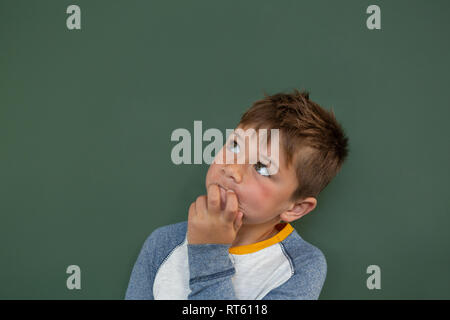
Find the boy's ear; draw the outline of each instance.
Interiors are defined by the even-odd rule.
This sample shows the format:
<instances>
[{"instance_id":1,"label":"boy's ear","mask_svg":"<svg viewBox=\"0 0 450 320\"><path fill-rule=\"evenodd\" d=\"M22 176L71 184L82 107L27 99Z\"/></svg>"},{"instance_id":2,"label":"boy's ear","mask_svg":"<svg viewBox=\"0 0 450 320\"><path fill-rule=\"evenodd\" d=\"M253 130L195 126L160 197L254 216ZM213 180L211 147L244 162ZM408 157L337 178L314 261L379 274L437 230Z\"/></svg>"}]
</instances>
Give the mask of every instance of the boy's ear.
<instances>
[{"instance_id":1,"label":"boy's ear","mask_svg":"<svg viewBox=\"0 0 450 320\"><path fill-rule=\"evenodd\" d=\"M290 209L287 210L280 215L280 219L283 221L288 222L292 222L298 219L312 211L316 207L317 203L316 199L312 197L309 197L305 199L298 202L296 202L292 205Z\"/></svg>"}]
</instances>

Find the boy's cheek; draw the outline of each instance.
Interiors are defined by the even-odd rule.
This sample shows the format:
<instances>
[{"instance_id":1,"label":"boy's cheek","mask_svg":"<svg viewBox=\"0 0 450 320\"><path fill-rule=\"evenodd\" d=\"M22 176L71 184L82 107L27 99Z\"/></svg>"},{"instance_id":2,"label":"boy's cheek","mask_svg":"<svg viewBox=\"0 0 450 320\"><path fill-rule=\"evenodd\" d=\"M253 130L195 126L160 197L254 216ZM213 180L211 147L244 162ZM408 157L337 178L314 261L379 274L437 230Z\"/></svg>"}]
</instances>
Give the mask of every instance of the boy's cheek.
<instances>
[{"instance_id":1,"label":"boy's cheek","mask_svg":"<svg viewBox=\"0 0 450 320\"><path fill-rule=\"evenodd\" d=\"M253 188L249 187L248 190L252 192L248 196L251 197L252 201L255 205L257 205L265 207L266 205L267 200L271 198L272 193L271 189L261 184L258 184L258 187Z\"/></svg>"},{"instance_id":2,"label":"boy's cheek","mask_svg":"<svg viewBox=\"0 0 450 320\"><path fill-rule=\"evenodd\" d=\"M255 219L258 216L264 216L264 212L270 209L271 203L270 205L271 194L272 194L270 190L266 188L258 188L258 190L253 190L253 192L247 193L242 197L243 202L245 202L248 207L248 209L255 213ZM246 190L252 190L250 188Z\"/></svg>"}]
</instances>

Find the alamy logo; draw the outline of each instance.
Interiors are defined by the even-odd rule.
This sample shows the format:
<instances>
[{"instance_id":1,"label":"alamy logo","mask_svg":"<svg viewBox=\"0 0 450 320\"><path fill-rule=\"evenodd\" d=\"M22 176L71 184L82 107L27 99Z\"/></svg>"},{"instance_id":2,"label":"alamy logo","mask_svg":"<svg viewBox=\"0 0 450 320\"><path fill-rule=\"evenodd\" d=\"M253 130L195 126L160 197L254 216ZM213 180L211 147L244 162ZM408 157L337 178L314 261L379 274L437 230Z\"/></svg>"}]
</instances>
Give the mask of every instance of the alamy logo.
<instances>
[{"instance_id":1,"label":"alamy logo","mask_svg":"<svg viewBox=\"0 0 450 320\"><path fill-rule=\"evenodd\" d=\"M379 6L375 5L370 5L366 10L367 15L368 14L372 14L367 18L366 23L366 25L369 30L373 30L375 29L380 30L381 28L381 10Z\"/></svg>"},{"instance_id":2,"label":"alamy logo","mask_svg":"<svg viewBox=\"0 0 450 320\"><path fill-rule=\"evenodd\" d=\"M69 290L77 289L81 289L81 270L79 266L77 265L71 265L67 267L66 272L68 274L72 274L67 278L66 282L66 285Z\"/></svg>"},{"instance_id":3,"label":"alamy logo","mask_svg":"<svg viewBox=\"0 0 450 320\"><path fill-rule=\"evenodd\" d=\"M371 274L368 278L366 282L366 285L369 290L377 289L381 289L381 270L379 266L377 265L369 265L366 270L367 274Z\"/></svg>"},{"instance_id":4,"label":"alamy logo","mask_svg":"<svg viewBox=\"0 0 450 320\"><path fill-rule=\"evenodd\" d=\"M275 174L278 172L279 156L279 129L261 129L257 130L250 128L245 130L240 128L234 129L226 129L225 146L224 145L224 138L221 130L214 128L210 128L203 132L202 125L202 121L194 121L194 131L193 138L188 129L180 128L174 130L171 135L171 141L179 142L172 148L171 155L171 159L174 164L200 164L204 163L209 164L213 163L222 164L245 164L243 163L255 164L259 162L264 163L273 164L271 174ZM203 141L211 142L203 148ZM192 143L193 145L193 160L192 157ZM245 155L248 149L248 156Z\"/></svg>"},{"instance_id":5,"label":"alamy logo","mask_svg":"<svg viewBox=\"0 0 450 320\"><path fill-rule=\"evenodd\" d=\"M66 21L66 25L69 30L75 30L73 29L80 30L81 28L81 10L79 6L77 5L71 5L67 7L66 12L66 13L71 15L67 17Z\"/></svg>"}]
</instances>

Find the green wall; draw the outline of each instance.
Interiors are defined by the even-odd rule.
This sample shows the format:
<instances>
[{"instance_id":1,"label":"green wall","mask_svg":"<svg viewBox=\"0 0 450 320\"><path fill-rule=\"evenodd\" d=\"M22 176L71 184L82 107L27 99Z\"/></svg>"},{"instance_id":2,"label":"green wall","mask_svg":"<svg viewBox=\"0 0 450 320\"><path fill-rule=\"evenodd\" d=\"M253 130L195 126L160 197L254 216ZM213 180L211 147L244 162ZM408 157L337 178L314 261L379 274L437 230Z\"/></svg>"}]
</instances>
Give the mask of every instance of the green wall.
<instances>
[{"instance_id":1,"label":"green wall","mask_svg":"<svg viewBox=\"0 0 450 320\"><path fill-rule=\"evenodd\" d=\"M72 0L33 1L1 0L0 5L0 299L123 299L133 264L146 237L157 227L186 220L188 205L204 192L204 180L208 164L175 166L171 160L171 132L180 127L193 132L193 120L201 120L204 128L234 128L243 112L266 91L270 94L295 88L310 90L310 98L328 109L332 108L350 138L350 155L341 172L319 196L317 209L293 225L304 239L320 248L327 258L328 274L320 299L450 299L450 272L450 216L448 190L450 154L449 144L450 1L316 1L208 1L90 1ZM66 289L66 267L75 264L81 267L81 290ZM66 9L71 3L81 7L81 30L68 30ZM381 30L368 30L366 7L376 3L381 9ZM369 290L366 285L368 265L381 267L381 290Z\"/></svg>"}]
</instances>

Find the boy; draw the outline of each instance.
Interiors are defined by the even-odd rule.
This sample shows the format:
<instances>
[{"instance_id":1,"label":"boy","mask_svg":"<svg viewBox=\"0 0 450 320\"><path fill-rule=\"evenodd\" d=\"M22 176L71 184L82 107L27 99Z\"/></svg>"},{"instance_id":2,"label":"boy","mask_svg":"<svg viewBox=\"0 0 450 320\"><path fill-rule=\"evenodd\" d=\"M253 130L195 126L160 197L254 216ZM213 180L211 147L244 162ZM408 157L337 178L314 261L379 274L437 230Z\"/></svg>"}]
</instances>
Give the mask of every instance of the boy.
<instances>
[{"instance_id":1,"label":"boy","mask_svg":"<svg viewBox=\"0 0 450 320\"><path fill-rule=\"evenodd\" d=\"M309 99L309 92L295 90L292 94L279 93L255 102L251 108L242 116L238 128L244 130L279 129L279 147L278 157L258 157L259 161L252 163L248 161L251 151L245 139L235 130L210 166L206 178L207 195L200 196L191 205L188 212L188 221L158 228L146 240L133 269L125 299L318 299L326 274L327 266L325 258L321 250L302 239L290 224L313 210L317 204L316 197L339 171L348 153L348 140L332 112L328 112ZM230 156L245 161L227 161Z\"/></svg>"}]
</instances>

